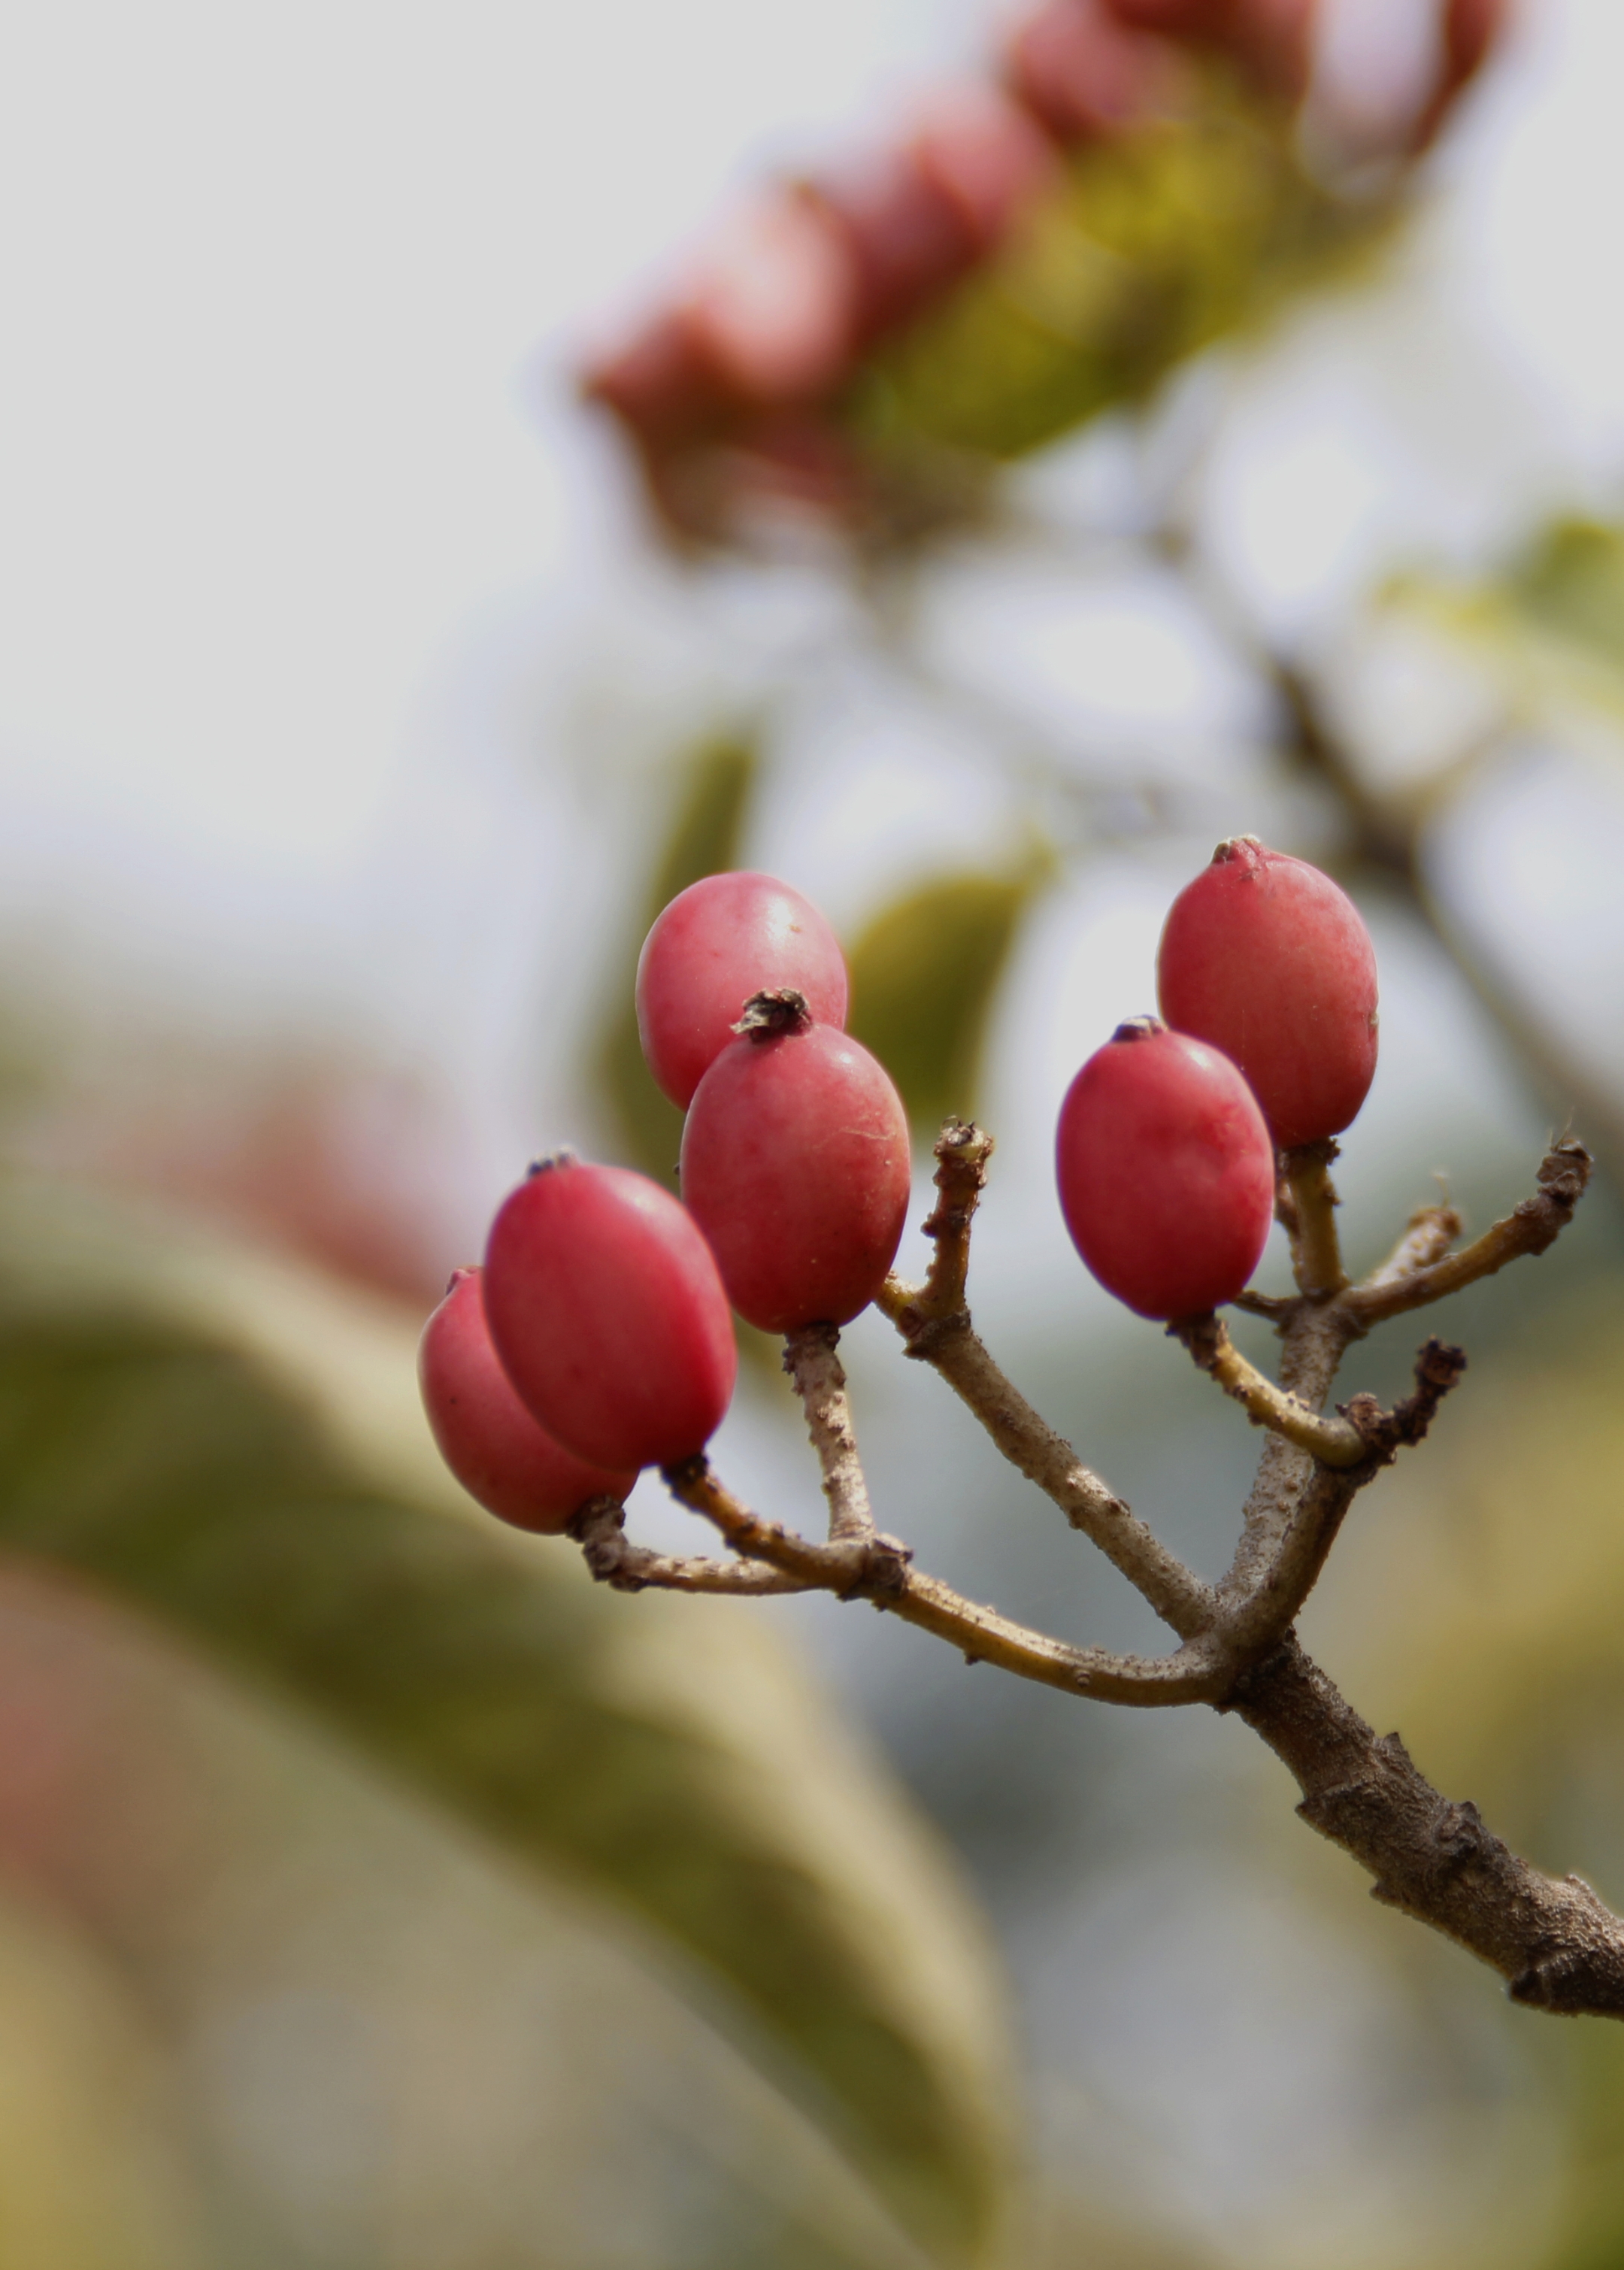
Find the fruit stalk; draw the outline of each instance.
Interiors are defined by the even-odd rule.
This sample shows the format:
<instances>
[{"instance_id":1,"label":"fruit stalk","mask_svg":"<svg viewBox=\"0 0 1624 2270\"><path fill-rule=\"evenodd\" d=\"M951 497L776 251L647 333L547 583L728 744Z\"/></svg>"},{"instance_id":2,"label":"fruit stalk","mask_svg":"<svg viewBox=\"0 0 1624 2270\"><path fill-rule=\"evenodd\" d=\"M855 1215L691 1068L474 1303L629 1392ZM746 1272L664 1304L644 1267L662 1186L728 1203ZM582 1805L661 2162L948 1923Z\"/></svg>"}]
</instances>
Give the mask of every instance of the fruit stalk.
<instances>
[{"instance_id":1,"label":"fruit stalk","mask_svg":"<svg viewBox=\"0 0 1624 2270\"><path fill-rule=\"evenodd\" d=\"M829 1512L828 1539L831 1544L869 1543L876 1534L867 1487L850 1416L845 1373L837 1354L838 1330L831 1324L815 1324L788 1336L782 1361L802 1402L812 1443L818 1458Z\"/></svg>"},{"instance_id":2,"label":"fruit stalk","mask_svg":"<svg viewBox=\"0 0 1624 2270\"><path fill-rule=\"evenodd\" d=\"M1342 1291L1349 1281L1341 1257L1334 1210L1340 1204L1328 1168L1339 1153L1335 1139L1327 1139L1284 1152L1279 1158L1277 1213L1291 1237L1294 1273L1301 1294L1310 1299L1326 1299Z\"/></svg>"}]
</instances>

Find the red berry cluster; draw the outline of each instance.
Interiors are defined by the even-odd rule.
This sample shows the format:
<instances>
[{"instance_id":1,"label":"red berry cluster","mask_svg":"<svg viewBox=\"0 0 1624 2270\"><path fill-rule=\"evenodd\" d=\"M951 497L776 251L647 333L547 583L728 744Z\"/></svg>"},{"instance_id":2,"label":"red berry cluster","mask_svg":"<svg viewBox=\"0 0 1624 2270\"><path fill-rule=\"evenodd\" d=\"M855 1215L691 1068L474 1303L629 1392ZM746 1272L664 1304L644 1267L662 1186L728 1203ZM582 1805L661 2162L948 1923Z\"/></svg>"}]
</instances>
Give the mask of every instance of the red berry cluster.
<instances>
[{"instance_id":1,"label":"red berry cluster","mask_svg":"<svg viewBox=\"0 0 1624 2270\"><path fill-rule=\"evenodd\" d=\"M1163 930L1156 966L1161 1020L1144 1017L1125 1024L1079 1072L1062 1106L1056 1151L1062 1210L1079 1252L1101 1282L1138 1314L1169 1321L1204 1313L1240 1294L1261 1256L1273 1212L1276 1152L1319 1141L1344 1130L1360 1109L1374 1074L1376 1053L1376 973L1370 939L1358 912L1339 887L1315 867L1243 837L1220 845L1210 865L1175 898Z\"/></svg>"},{"instance_id":2,"label":"red berry cluster","mask_svg":"<svg viewBox=\"0 0 1624 2270\"><path fill-rule=\"evenodd\" d=\"M879 1292L900 1243L910 1184L907 1116L895 1088L874 1057L843 1033L848 977L837 942L820 915L790 886L758 873L725 873L692 886L663 911L644 945L636 980L637 1019L649 1066L661 1087L687 1112L681 1152L682 1202L642 1175L560 1155L540 1161L496 1213L482 1270L460 1270L423 1335L419 1372L428 1419L447 1464L481 1504L519 1526L557 1532L591 1496L624 1497L642 1466L676 1465L700 1452L728 1409L738 1367L730 1306L751 1324L776 1333L848 1322Z\"/></svg>"},{"instance_id":3,"label":"red berry cluster","mask_svg":"<svg viewBox=\"0 0 1624 2270\"><path fill-rule=\"evenodd\" d=\"M1188 107L1192 60L1202 52L1220 54L1269 97L1295 103L1309 78L1318 0L1041 0L1009 28L992 78L951 84L921 104L896 144L842 172L768 185L704 246L682 287L584 372L584 391L615 413L640 451L653 496L681 523L675 471L693 451L721 448L753 469L757 485L837 512L855 501L862 476L831 410L864 357L999 253L1060 175L1064 155ZM1438 73L1419 119L1390 122L1391 156L1412 154L1429 139L1494 43L1509 0L1414 0L1440 12Z\"/></svg>"}]
</instances>

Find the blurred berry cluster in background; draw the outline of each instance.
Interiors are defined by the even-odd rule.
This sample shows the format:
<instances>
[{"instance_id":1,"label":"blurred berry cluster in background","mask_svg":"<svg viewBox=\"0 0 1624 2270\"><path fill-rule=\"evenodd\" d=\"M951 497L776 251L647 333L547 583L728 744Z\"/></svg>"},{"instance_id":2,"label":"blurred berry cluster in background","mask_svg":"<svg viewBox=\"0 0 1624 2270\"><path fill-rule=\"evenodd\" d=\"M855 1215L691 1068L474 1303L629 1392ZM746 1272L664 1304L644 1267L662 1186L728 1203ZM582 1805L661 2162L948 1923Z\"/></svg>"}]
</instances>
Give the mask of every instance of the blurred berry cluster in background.
<instances>
[{"instance_id":1,"label":"blurred berry cluster in background","mask_svg":"<svg viewBox=\"0 0 1624 2270\"><path fill-rule=\"evenodd\" d=\"M1324 39L1315 0L1051 0L1008 24L991 70L944 84L917 99L893 144L748 197L701 249L681 288L588 371L587 390L615 412L639 452L652 501L674 536L703 541L749 534L753 522L799 508L871 542L898 541L983 494L991 467L1040 447L1116 403L1144 401L1174 367L1379 231L1502 30L1505 0L1446 0L1411 11L1432 38L1414 70L1385 70L1367 34L1363 72Z\"/></svg>"}]
</instances>

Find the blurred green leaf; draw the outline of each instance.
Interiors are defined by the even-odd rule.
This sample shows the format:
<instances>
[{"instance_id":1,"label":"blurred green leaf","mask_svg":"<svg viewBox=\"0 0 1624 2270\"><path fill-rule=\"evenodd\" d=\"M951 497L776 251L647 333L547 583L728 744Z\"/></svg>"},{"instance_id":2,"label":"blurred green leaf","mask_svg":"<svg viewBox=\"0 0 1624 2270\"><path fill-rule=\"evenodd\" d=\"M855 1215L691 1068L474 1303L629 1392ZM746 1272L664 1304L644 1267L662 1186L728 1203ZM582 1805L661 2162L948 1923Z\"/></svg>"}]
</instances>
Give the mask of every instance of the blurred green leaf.
<instances>
[{"instance_id":1,"label":"blurred green leaf","mask_svg":"<svg viewBox=\"0 0 1624 2270\"><path fill-rule=\"evenodd\" d=\"M869 923L849 953L852 1000L848 1028L885 1064L903 1095L916 1134L931 1139L947 1116L972 1116L990 1011L1022 918L1048 872L1047 864L1035 857L1020 870L1004 875L963 872L935 878L882 910Z\"/></svg>"},{"instance_id":2,"label":"blurred green leaf","mask_svg":"<svg viewBox=\"0 0 1624 2270\"><path fill-rule=\"evenodd\" d=\"M1507 591L1533 622L1593 655L1609 667L1624 674L1624 532L1614 527L1585 519L1569 518L1554 522L1540 533L1508 577Z\"/></svg>"},{"instance_id":3,"label":"blurred green leaf","mask_svg":"<svg viewBox=\"0 0 1624 2270\"><path fill-rule=\"evenodd\" d=\"M1144 399L1176 365L1225 336L1261 323L1295 293L1342 278L1387 240L1395 214L1390 204L1337 199L1302 168L1287 120L1272 106L1244 99L1215 78L1190 115L1100 144L1074 159L1068 188L1005 257L982 271L869 368L851 397L852 423L879 450L903 457L922 440L1001 459L1026 454L1109 407Z\"/></svg>"},{"instance_id":4,"label":"blurred green leaf","mask_svg":"<svg viewBox=\"0 0 1624 2270\"><path fill-rule=\"evenodd\" d=\"M1393 578L1383 595L1385 604L1403 610L1472 650L1499 685L1512 713L1560 716L1576 708L1598 712L1613 729L1624 716L1624 528L1570 516L1554 520L1535 532L1525 547L1496 575L1472 582L1414 571Z\"/></svg>"},{"instance_id":5,"label":"blurred green leaf","mask_svg":"<svg viewBox=\"0 0 1624 2270\"><path fill-rule=\"evenodd\" d=\"M597 1061L599 1082L632 1161L663 1182L670 1182L680 1145L682 1116L654 1083L642 1056L633 995L637 959L649 927L670 900L699 879L737 866L747 811L760 767L760 748L751 738L723 734L707 740L680 759L674 810L633 936L617 957Z\"/></svg>"},{"instance_id":6,"label":"blurred green leaf","mask_svg":"<svg viewBox=\"0 0 1624 2270\"><path fill-rule=\"evenodd\" d=\"M519 1861L560 1871L639 1915L693 1962L693 1989L839 2142L901 2221L944 2261L983 2260L1003 2208L1008 2097L999 1992L978 1920L904 1795L853 1749L830 1702L792 1670L759 1618L731 1605L598 1592L567 1545L520 1536L478 1513L439 1467L416 1403L411 1329L293 1270L133 1229L125 1216L34 1189L0 1204L0 1542L90 1576L301 1707L408 1784L433 1796Z\"/></svg>"}]
</instances>

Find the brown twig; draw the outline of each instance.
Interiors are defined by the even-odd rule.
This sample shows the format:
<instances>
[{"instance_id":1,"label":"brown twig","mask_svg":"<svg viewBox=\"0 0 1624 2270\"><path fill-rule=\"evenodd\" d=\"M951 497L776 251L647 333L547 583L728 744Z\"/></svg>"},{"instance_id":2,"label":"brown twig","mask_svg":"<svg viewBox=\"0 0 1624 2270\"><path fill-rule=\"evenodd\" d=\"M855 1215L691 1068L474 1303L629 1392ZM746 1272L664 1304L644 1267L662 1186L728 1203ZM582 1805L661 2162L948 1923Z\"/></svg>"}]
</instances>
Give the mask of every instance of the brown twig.
<instances>
[{"instance_id":1,"label":"brown twig","mask_svg":"<svg viewBox=\"0 0 1624 2270\"><path fill-rule=\"evenodd\" d=\"M921 1299L923 1306L938 1318L966 1314L971 1228L995 1146L994 1137L974 1123L951 1117L945 1123L933 1150L938 1163L935 1179L937 1203L921 1228L934 1245Z\"/></svg>"},{"instance_id":2,"label":"brown twig","mask_svg":"<svg viewBox=\"0 0 1624 2270\"><path fill-rule=\"evenodd\" d=\"M702 1457L662 1472L677 1500L712 1522L735 1551L846 1599L860 1599L950 1643L972 1663L987 1662L1024 1678L1077 1694L1131 1705L1161 1707L1217 1698L1234 1682L1235 1668L1214 1639L1198 1636L1165 1658L1143 1658L1096 1648L1079 1648L1020 1625L992 1608L968 1601L936 1578L912 1569L910 1549L884 1534L841 1545L819 1545L752 1512L725 1488Z\"/></svg>"},{"instance_id":3,"label":"brown twig","mask_svg":"<svg viewBox=\"0 0 1624 2270\"><path fill-rule=\"evenodd\" d=\"M1279 1642L1300 1612L1323 1569L1353 1497L1403 1448L1422 1441L1440 1403L1466 1367L1464 1353L1433 1338L1416 1357L1414 1391L1385 1413L1372 1397L1354 1397L1349 1406L1367 1444L1367 1456L1357 1467L1339 1470L1320 1465L1308 1474L1271 1557L1242 1584L1220 1585L1220 1629L1238 1665L1252 1662Z\"/></svg>"},{"instance_id":4,"label":"brown twig","mask_svg":"<svg viewBox=\"0 0 1624 2270\"><path fill-rule=\"evenodd\" d=\"M1272 1295L1250 1288L1235 1295L1228 1305L1269 1321L1282 1328L1288 1324L1300 1304L1300 1296Z\"/></svg>"},{"instance_id":5,"label":"brown twig","mask_svg":"<svg viewBox=\"0 0 1624 2270\"><path fill-rule=\"evenodd\" d=\"M1365 1291L1404 1282L1448 1255L1463 1226L1460 1214L1448 1202L1434 1202L1413 1212L1405 1231L1387 1257L1361 1283Z\"/></svg>"},{"instance_id":6,"label":"brown twig","mask_svg":"<svg viewBox=\"0 0 1624 2270\"><path fill-rule=\"evenodd\" d=\"M586 1564L595 1580L627 1592L656 1588L690 1593L753 1597L792 1593L810 1589L806 1584L762 1561L723 1562L703 1556L668 1556L633 1544L624 1534L625 1507L610 1498L592 1500L572 1517L567 1531L582 1547Z\"/></svg>"},{"instance_id":7,"label":"brown twig","mask_svg":"<svg viewBox=\"0 0 1624 2270\"><path fill-rule=\"evenodd\" d=\"M1446 1256L1458 1224L1443 1205L1419 1213L1386 1262L1359 1288L1339 1284L1324 1153L1284 1165L1281 1187L1294 1230L1300 1292L1294 1300L1253 1296L1279 1324L1283 1348L1278 1389L1239 1357L1215 1317L1174 1328L1198 1361L1271 1428L1230 1571L1216 1589L1204 1584L1158 1541L1011 1386L974 1333L965 1299L970 1229L992 1144L979 1130L952 1122L938 1147L938 1204L927 1224L938 1250L923 1287L889 1280L880 1300L908 1350L940 1370L1008 1457L1061 1504L1175 1628L1183 1643L1162 1659L1077 1646L1022 1626L913 1567L910 1548L873 1528L832 1326L793 1335L784 1360L801 1392L831 1509L829 1540L818 1544L757 1515L726 1491L702 1457L664 1472L677 1499L711 1522L738 1557L733 1562L653 1554L627 1543L620 1507L597 1500L571 1523L595 1574L614 1585L729 1592L821 1590L870 1604L954 1645L966 1658L1070 1693L1144 1708L1205 1702L1245 1717L1299 1777L1305 1819L1372 1868L1377 1896L1456 1938L1508 1977L1516 1999L1544 2008L1624 2015L1624 1927L1576 1878L1555 1883L1521 1861L1484 1828L1472 1806L1448 1805L1419 1775L1395 1735L1379 1741L1298 1647L1291 1628L1357 1493L1403 1445L1419 1442L1465 1362L1461 1352L1433 1339L1420 1352L1414 1391L1385 1413L1369 1395L1353 1396L1333 1421L1319 1415L1343 1354L1378 1316L1420 1305L1554 1241L1586 1184L1588 1154L1564 1139L1541 1165L1539 1193L1463 1255Z\"/></svg>"},{"instance_id":8,"label":"brown twig","mask_svg":"<svg viewBox=\"0 0 1624 2270\"><path fill-rule=\"evenodd\" d=\"M1588 1183L1593 1161L1583 1145L1567 1136L1554 1140L1537 1173L1538 1191L1460 1252L1448 1255L1399 1278L1371 1279L1342 1296L1346 1313L1361 1332L1376 1323L1438 1300L1491 1275L1518 1257L1546 1252L1568 1224Z\"/></svg>"},{"instance_id":9,"label":"brown twig","mask_svg":"<svg viewBox=\"0 0 1624 2270\"><path fill-rule=\"evenodd\" d=\"M1281 1434L1272 1434L1263 1450L1256 1477L1243 1510L1242 1532L1230 1569L1218 1587L1220 1599L1232 1607L1266 1587L1314 1472L1313 1456ZM1322 1408L1353 1334L1339 1302L1319 1304L1301 1298L1293 1303L1282 1328L1279 1390L1299 1406L1316 1413Z\"/></svg>"},{"instance_id":10,"label":"brown twig","mask_svg":"<svg viewBox=\"0 0 1624 2270\"><path fill-rule=\"evenodd\" d=\"M1168 1332L1188 1349L1196 1363L1247 1410L1250 1419L1330 1469L1353 1469L1373 1458L1384 1464L1400 1445L1420 1440L1443 1392L1455 1384L1466 1362L1463 1352L1429 1339L1417 1361L1417 1392L1389 1413L1368 1394L1356 1395L1330 1420L1273 1383L1235 1349L1222 1322L1212 1313L1168 1325Z\"/></svg>"},{"instance_id":11,"label":"brown twig","mask_svg":"<svg viewBox=\"0 0 1624 2270\"><path fill-rule=\"evenodd\" d=\"M1379 1739L1289 1635L1272 1656L1242 1679L1228 1704L1284 1761L1304 1793L1298 1810L1310 1826L1352 1854L1373 1875L1375 1897L1455 1940L1507 1978L1513 1999L1554 2014L1624 2017L1624 1925L1580 1878L1549 1879L1516 1856L1484 1825L1475 1805L1445 1800L1418 1771L1396 1732Z\"/></svg>"},{"instance_id":12,"label":"brown twig","mask_svg":"<svg viewBox=\"0 0 1624 2270\"><path fill-rule=\"evenodd\" d=\"M1196 1364L1245 1409L1253 1424L1269 1429L1326 1466L1347 1468L1359 1465L1368 1454L1368 1443L1358 1425L1345 1418L1326 1418L1294 1394L1276 1385L1235 1348L1222 1321L1211 1312L1168 1325L1168 1332L1187 1348Z\"/></svg>"},{"instance_id":13,"label":"brown twig","mask_svg":"<svg viewBox=\"0 0 1624 2270\"><path fill-rule=\"evenodd\" d=\"M923 1228L938 1244L924 1285L914 1287L894 1275L887 1280L875 1302L902 1336L907 1355L931 1363L977 1418L1001 1454L1037 1486L1136 1587L1175 1632L1187 1638L1208 1628L1214 1606L1211 1589L1175 1555L1042 1417L1001 1371L974 1331L965 1300L970 1227L993 1146L991 1138L975 1126L950 1119L936 1146L938 1203Z\"/></svg>"},{"instance_id":14,"label":"brown twig","mask_svg":"<svg viewBox=\"0 0 1624 2270\"><path fill-rule=\"evenodd\" d=\"M1349 1283L1341 1258L1334 1211L1340 1203L1327 1170L1339 1154L1334 1138L1283 1151L1279 1159L1277 1213L1290 1235L1294 1277L1303 1298L1324 1300L1340 1292Z\"/></svg>"},{"instance_id":15,"label":"brown twig","mask_svg":"<svg viewBox=\"0 0 1624 2270\"><path fill-rule=\"evenodd\" d=\"M802 1401L812 1444L817 1454L828 1510L830 1543L862 1542L872 1539L874 1528L866 1481L857 1450L846 1391L846 1376L836 1351L839 1332L833 1324L813 1324L788 1337L782 1361Z\"/></svg>"},{"instance_id":16,"label":"brown twig","mask_svg":"<svg viewBox=\"0 0 1624 2270\"><path fill-rule=\"evenodd\" d=\"M1207 1627L1212 1613L1212 1591L1080 1458L1072 1444L1049 1426L1002 1372L967 1322L958 1331L932 1338L923 1354L983 1425L997 1450L1057 1506L1072 1526L1086 1535L1137 1589L1173 1630L1186 1637ZM906 1302L893 1320L907 1338Z\"/></svg>"}]
</instances>

